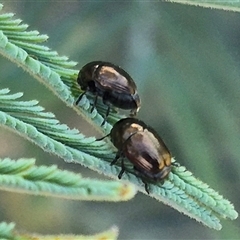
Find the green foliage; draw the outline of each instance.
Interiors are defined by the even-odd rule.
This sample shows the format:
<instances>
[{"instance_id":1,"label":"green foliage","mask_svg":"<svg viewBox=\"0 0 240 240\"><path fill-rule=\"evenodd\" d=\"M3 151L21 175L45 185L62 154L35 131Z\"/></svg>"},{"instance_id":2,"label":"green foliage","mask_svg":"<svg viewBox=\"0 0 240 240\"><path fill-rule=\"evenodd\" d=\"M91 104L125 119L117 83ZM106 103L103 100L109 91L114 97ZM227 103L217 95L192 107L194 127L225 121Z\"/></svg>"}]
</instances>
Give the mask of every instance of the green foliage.
<instances>
[{"instance_id":1,"label":"green foliage","mask_svg":"<svg viewBox=\"0 0 240 240\"><path fill-rule=\"evenodd\" d=\"M110 166L109 162L114 158L115 150L110 142L98 141L93 137L87 138L76 129L71 129L66 125L60 123L52 113L45 112L43 107L39 106L37 101L20 101L21 93L10 94L9 89L1 89L0 94L0 124L34 143L45 151L58 156L68 162L75 162L115 179L120 170L120 166ZM77 71L72 69L76 63L71 61L66 57L61 57L54 51L45 46L40 45L48 38L44 35L39 35L38 31L26 31L27 25L21 24L21 20L12 19L13 14L1 14L0 19L0 53L5 57L31 74L33 78L43 83L69 107L86 119L98 130L102 133L109 133L112 124L122 117L113 112L102 130L100 126L103 120L104 108L100 102L95 110L91 113L89 112L91 99L84 96L77 108L73 103L79 92L76 82ZM207 185L194 177L184 166L174 167L167 180L162 184L149 184L152 197L159 200L209 227L217 230L221 229L220 218L236 219L238 215L232 204ZM101 182L97 183L92 180L77 179L73 176L73 182L67 173L67 178L74 185L78 183L79 190L71 189L65 183L66 176L62 178L56 167L33 167L31 161L27 164L25 160L18 160L19 168L14 168L17 173L26 171L25 164L32 170L26 175L21 176L21 181L14 176L4 175L2 183L5 190L16 190L36 194L41 193L64 197L64 193L69 194L69 197L83 199L82 186L85 190L83 194L96 193L95 200L102 200L97 197L104 193L103 199L111 200L112 189L116 189L116 195L122 192L123 184L106 182L106 187L110 190L104 190L105 186L100 188ZM136 185L139 190L145 193L144 187L140 179L136 177L132 167L128 166L128 170L123 179ZM58 177L48 179L54 171L58 172ZM129 184L128 189L131 196L135 193ZM43 181L43 183L36 187L36 181ZM8 176L14 180L6 180L7 184L4 183ZM52 187L52 181L59 185ZM4 160L4 164L12 161ZM62 184L66 186L58 186Z\"/></svg>"},{"instance_id":2,"label":"green foliage","mask_svg":"<svg viewBox=\"0 0 240 240\"><path fill-rule=\"evenodd\" d=\"M13 232L12 232L15 226L15 224L13 223L8 224L4 222L3 222L1 223L0 224L0 235L1 239L7 239L12 240L14 239L13 234Z\"/></svg>"},{"instance_id":3,"label":"green foliage","mask_svg":"<svg viewBox=\"0 0 240 240\"><path fill-rule=\"evenodd\" d=\"M190 5L199 6L209 8L213 8L225 10L240 11L240 2L235 0L225 0L227 1L219 0L210 1L208 0L166 0L172 2L185 4Z\"/></svg>"},{"instance_id":4,"label":"green foliage","mask_svg":"<svg viewBox=\"0 0 240 240\"><path fill-rule=\"evenodd\" d=\"M35 159L20 159L16 161L7 158L0 160L0 189L2 190L25 193L40 195L51 196L77 200L100 201L122 201L131 199L135 193L134 187L115 181L103 181L83 178L79 175L70 172L57 169L57 166L45 166L35 167Z\"/></svg>"},{"instance_id":5,"label":"green foliage","mask_svg":"<svg viewBox=\"0 0 240 240\"><path fill-rule=\"evenodd\" d=\"M67 240L65 239L72 240L94 240L107 239L112 240L117 239L118 233L117 227L113 227L109 230L95 235L90 236L76 235L46 235L46 236L34 234L30 234L24 233L24 234L16 232L15 229L15 224L11 223L9 224L5 222L1 222L0 225L0 239L3 240L53 240L57 240L55 239L62 240Z\"/></svg>"},{"instance_id":6,"label":"green foliage","mask_svg":"<svg viewBox=\"0 0 240 240\"><path fill-rule=\"evenodd\" d=\"M33 101L23 102L19 100L15 111L13 108L17 99L21 94L6 95L10 92L6 88L0 91L0 101L4 107L5 113L0 110L0 123L5 126L10 128L29 140L33 142L46 151L61 157L66 161L76 161L94 170L99 171L109 176L116 176L120 169L114 166L110 167L109 163L102 159L114 159L114 153L110 146L102 141L95 141L95 138L86 138L76 130L71 130L65 125L60 124L54 117L54 115L48 113L44 114L42 107L36 107L37 102ZM224 199L206 185L193 177L191 173L187 171L182 167L173 167L172 173L170 173L169 179L162 184L150 184L153 192L153 197L163 202L192 217L208 226L218 230L222 228L218 218L220 217L234 219L237 217L237 213L230 202ZM142 183L133 175L134 173L130 166L129 173L122 178L127 178L130 182L134 183L140 187L141 191L145 191Z\"/></svg>"}]
</instances>

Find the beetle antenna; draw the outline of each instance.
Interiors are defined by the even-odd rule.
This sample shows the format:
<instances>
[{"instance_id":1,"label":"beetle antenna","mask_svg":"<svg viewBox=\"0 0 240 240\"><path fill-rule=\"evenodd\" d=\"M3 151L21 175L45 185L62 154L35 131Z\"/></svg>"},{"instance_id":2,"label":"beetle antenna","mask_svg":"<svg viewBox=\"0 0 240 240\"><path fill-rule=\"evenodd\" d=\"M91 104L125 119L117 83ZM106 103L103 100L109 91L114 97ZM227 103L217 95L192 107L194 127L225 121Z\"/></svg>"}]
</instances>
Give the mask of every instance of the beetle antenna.
<instances>
[{"instance_id":1,"label":"beetle antenna","mask_svg":"<svg viewBox=\"0 0 240 240\"><path fill-rule=\"evenodd\" d=\"M100 141L104 139L105 139L105 138L110 136L110 133L101 138L96 139L95 141Z\"/></svg>"}]
</instances>

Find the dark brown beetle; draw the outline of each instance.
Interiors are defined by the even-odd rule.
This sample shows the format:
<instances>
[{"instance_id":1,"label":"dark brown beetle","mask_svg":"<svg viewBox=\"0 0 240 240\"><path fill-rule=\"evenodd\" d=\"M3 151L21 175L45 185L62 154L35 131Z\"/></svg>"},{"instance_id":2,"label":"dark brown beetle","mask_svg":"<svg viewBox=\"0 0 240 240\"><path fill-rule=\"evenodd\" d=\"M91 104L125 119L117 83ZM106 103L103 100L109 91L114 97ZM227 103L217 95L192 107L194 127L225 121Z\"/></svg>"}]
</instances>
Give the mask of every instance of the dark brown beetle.
<instances>
[{"instance_id":1,"label":"dark brown beetle","mask_svg":"<svg viewBox=\"0 0 240 240\"><path fill-rule=\"evenodd\" d=\"M78 75L77 81L81 88L84 92L79 97L76 102L77 105L84 94L88 91L95 95L95 100L91 111L91 113L96 105L98 96L102 97L103 103L108 106L106 114L102 125L104 124L106 119L109 114L111 104L122 109L131 110L131 116L135 116L140 108L140 104L141 105L139 96L137 92L137 88L135 83L128 73L118 66L108 62L98 61L94 61L85 65L80 71Z\"/></svg>"},{"instance_id":2,"label":"dark brown beetle","mask_svg":"<svg viewBox=\"0 0 240 240\"><path fill-rule=\"evenodd\" d=\"M148 186L146 181L157 182L162 180L167 177L167 176L171 170L171 155L167 147L163 141L159 136L153 129L149 127L143 122L137 119L133 118L126 118L118 121L113 127L109 135L113 144L118 150L116 157L112 162L111 165L115 163L120 157L122 161L121 163L122 169L118 176L120 180L125 170L123 157L126 157L133 164L137 174L142 180L145 185L145 189L147 193L149 193Z\"/></svg>"}]
</instances>

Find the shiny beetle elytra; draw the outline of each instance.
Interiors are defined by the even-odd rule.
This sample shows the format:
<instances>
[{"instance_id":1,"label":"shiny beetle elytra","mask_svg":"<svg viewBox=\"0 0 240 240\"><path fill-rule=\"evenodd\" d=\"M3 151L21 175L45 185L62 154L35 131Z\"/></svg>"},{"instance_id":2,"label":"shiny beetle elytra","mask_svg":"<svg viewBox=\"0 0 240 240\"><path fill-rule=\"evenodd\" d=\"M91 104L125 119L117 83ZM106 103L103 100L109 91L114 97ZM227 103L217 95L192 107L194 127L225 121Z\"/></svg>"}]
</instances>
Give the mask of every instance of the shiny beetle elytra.
<instances>
[{"instance_id":1,"label":"shiny beetle elytra","mask_svg":"<svg viewBox=\"0 0 240 240\"><path fill-rule=\"evenodd\" d=\"M142 180L145 185L145 189L148 194L149 192L148 186L146 181L157 182L162 180L167 177L171 169L171 155L167 147L163 141L159 136L153 129L149 127L143 122L137 119L133 118L125 118L118 121L113 127L109 135L113 144L119 150L115 158L112 162L111 165L117 162L118 159L121 158L121 165L122 169L118 176L120 180L125 170L123 157L126 157L133 165L136 173Z\"/></svg>"},{"instance_id":2,"label":"shiny beetle elytra","mask_svg":"<svg viewBox=\"0 0 240 240\"><path fill-rule=\"evenodd\" d=\"M128 73L118 66L108 62L98 61L93 61L83 66L78 75L77 81L81 88L84 92L77 98L76 104L78 104L84 94L88 91L95 95L95 100L91 110L91 113L96 105L98 96L102 97L103 102L108 108L102 125L104 124L107 117L109 113L111 105L122 109L131 110L130 116L135 116L139 109L141 104L139 96L137 92L137 88L135 83Z\"/></svg>"}]
</instances>

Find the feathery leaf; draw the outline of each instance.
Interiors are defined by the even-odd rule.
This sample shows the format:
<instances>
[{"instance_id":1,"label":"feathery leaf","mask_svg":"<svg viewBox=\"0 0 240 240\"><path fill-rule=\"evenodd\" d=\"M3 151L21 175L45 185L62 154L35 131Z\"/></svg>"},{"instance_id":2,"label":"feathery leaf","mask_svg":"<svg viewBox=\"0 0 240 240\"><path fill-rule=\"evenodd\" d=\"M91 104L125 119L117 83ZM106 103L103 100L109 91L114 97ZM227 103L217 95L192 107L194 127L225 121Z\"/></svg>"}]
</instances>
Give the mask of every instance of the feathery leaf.
<instances>
[{"instance_id":1,"label":"feathery leaf","mask_svg":"<svg viewBox=\"0 0 240 240\"><path fill-rule=\"evenodd\" d=\"M35 159L20 159L16 161L7 158L3 159L0 159L0 190L19 192L32 194L58 197L77 200L98 201L123 201L131 199L136 193L134 186L124 184L116 181L104 181L82 178L79 174L75 174L71 172L57 169L57 166L45 166L35 167Z\"/></svg>"},{"instance_id":2,"label":"feathery leaf","mask_svg":"<svg viewBox=\"0 0 240 240\"><path fill-rule=\"evenodd\" d=\"M70 62L66 56L59 56L56 51L52 51L47 47L38 44L47 40L47 35L39 35L39 31L26 31L28 25L24 24L21 24L22 20L13 20L13 14L2 14L0 17L0 54L17 64L32 75L34 78L43 83L66 104L87 120L92 124L92 120L95 124L94 127L101 132L104 130L108 133L111 128L111 124L106 123L103 130L100 126L103 121L103 117L106 111L106 107L99 101L97 108L98 111L94 110L91 114L91 105L88 99L84 95L79 104L80 108L74 105L75 100L73 99L79 95L79 88L76 81L76 77L79 72L71 68L76 65L76 62L71 61ZM119 116L111 112L108 118L112 123L119 119ZM93 100L90 95L89 99Z\"/></svg>"},{"instance_id":3,"label":"feathery leaf","mask_svg":"<svg viewBox=\"0 0 240 240\"><path fill-rule=\"evenodd\" d=\"M37 105L25 104L21 107L19 105L17 114L12 109L8 112L5 107L5 112L0 111L0 125L1 124L17 132L24 137L41 147L43 150L62 157L66 161L72 161L77 162L89 168L102 173L108 176L116 178L120 170L120 166L110 166L109 163L114 157L114 149L108 144L103 141L95 141L94 137L86 138L76 130L71 130L65 125L61 124L51 114L49 118L44 115L43 108ZM231 203L216 192L207 185L194 177L191 172L187 171L185 167L181 166L174 166L172 171L169 175L169 178L162 184L149 184L151 191L153 197L178 210L212 228L220 230L221 226L219 218L228 218L233 219L237 218L238 214ZM135 184L139 187L140 191L145 192L142 181L134 175L134 171L130 164L127 168L127 173L123 175L123 178ZM5 89L0 91L0 109L1 111L1 96L3 96L4 106L13 105L17 101L16 94L13 94L14 100L7 99L5 95L10 93ZM34 114L31 108L40 110ZM28 114L26 115L25 106L27 106Z\"/></svg>"},{"instance_id":4,"label":"feathery leaf","mask_svg":"<svg viewBox=\"0 0 240 240\"><path fill-rule=\"evenodd\" d=\"M64 239L73 240L92 240L107 239L112 240L117 239L118 235L118 230L115 226L104 232L89 236L85 235L57 235L46 235L32 234L26 233L22 234L17 232L15 229L15 225L16 224L12 223L1 222L0 225L0 239L3 240L34 240L32 239L39 240L57 240L55 239L62 240L66 240Z\"/></svg>"},{"instance_id":5,"label":"feathery leaf","mask_svg":"<svg viewBox=\"0 0 240 240\"><path fill-rule=\"evenodd\" d=\"M167 1L184 4L198 6L209 8L213 8L218 9L230 11L240 11L240 5L239 1L231 0L224 1L222 0L207 1L205 0L167 0Z\"/></svg>"},{"instance_id":6,"label":"feathery leaf","mask_svg":"<svg viewBox=\"0 0 240 240\"><path fill-rule=\"evenodd\" d=\"M96 142L94 138L86 138L81 134L74 130L69 129L66 125L60 124L54 117L42 112L43 108L36 106L37 102L32 101L21 104L16 97L21 95L15 95L11 98L6 97L6 89L2 93L3 97L0 109L0 124L18 133L43 149L43 150L62 157L66 161L72 161L77 162L89 168L115 178L120 170L120 166L110 166L108 162L113 159L115 151L111 144L102 141ZM76 82L77 71L70 69L75 65L65 57L59 57L57 53L44 46L40 46L39 42L47 40L45 36L39 37L36 31L29 32L25 31L28 25L22 24L18 21L12 19L13 14L4 14L0 16L0 53L7 58L14 62L33 75L33 77L42 82L52 90L58 97L88 120L91 119L97 127L102 123L104 108L102 104L97 105L97 109L101 114L95 110L90 114L90 101L84 96L78 105L82 108L73 107L74 99L77 95L78 89ZM183 167L174 167L168 178L163 184L150 184L152 196L157 199L160 200L178 210L212 228L219 230L221 226L219 218L226 218L235 219L238 214L234 209L232 204L206 185L192 176L192 174ZM127 166L127 173L123 175L123 179L130 181L139 187L140 191L145 192L142 181L136 177L131 165ZM121 116L111 113L109 122L114 123ZM111 130L111 125L107 123L104 127L107 133Z\"/></svg>"},{"instance_id":7,"label":"feathery leaf","mask_svg":"<svg viewBox=\"0 0 240 240\"><path fill-rule=\"evenodd\" d=\"M11 240L14 239L13 234L13 230L15 226L15 224L13 223L9 223L9 224L5 222L1 222L0 225L0 238L3 239L7 239Z\"/></svg>"}]
</instances>

